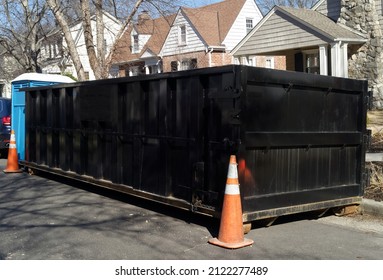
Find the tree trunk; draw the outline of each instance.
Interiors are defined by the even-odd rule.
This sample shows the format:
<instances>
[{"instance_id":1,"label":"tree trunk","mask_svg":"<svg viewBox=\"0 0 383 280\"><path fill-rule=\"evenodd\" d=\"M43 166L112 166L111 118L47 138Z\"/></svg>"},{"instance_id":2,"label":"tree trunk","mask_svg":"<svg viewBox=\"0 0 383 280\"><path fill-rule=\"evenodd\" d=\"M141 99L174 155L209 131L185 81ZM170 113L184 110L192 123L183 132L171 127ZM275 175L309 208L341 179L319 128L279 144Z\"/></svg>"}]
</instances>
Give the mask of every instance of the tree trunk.
<instances>
[{"instance_id":1,"label":"tree trunk","mask_svg":"<svg viewBox=\"0 0 383 280\"><path fill-rule=\"evenodd\" d=\"M96 11L96 31L97 35L96 39L97 43L97 53L99 60L100 74L100 78L108 78L108 70L105 66L106 46L104 34L104 29L103 10L102 0L97 0L95 1Z\"/></svg>"},{"instance_id":2,"label":"tree trunk","mask_svg":"<svg viewBox=\"0 0 383 280\"><path fill-rule=\"evenodd\" d=\"M78 53L77 50L76 45L72 36L70 30L69 26L61 9L59 5L56 0L47 0L47 2L50 8L54 14L57 21L60 26L65 38L68 47L69 53L75 67L77 74L79 80L82 81L86 80L85 72Z\"/></svg>"},{"instance_id":3,"label":"tree trunk","mask_svg":"<svg viewBox=\"0 0 383 280\"><path fill-rule=\"evenodd\" d=\"M128 17L124 22L122 26L116 36L113 44L106 59L105 65L106 69L108 69L109 70L111 66L114 53L115 53L117 48L117 44L119 40L124 33L125 31L131 23L134 16L138 10L140 6L145 0L137 0L131 12Z\"/></svg>"},{"instance_id":4,"label":"tree trunk","mask_svg":"<svg viewBox=\"0 0 383 280\"><path fill-rule=\"evenodd\" d=\"M96 79L101 79L101 72L100 63L98 59L94 45L93 34L92 32L91 21L90 9L88 0L80 0L83 18L82 19L82 24L84 31L84 35L85 43L89 60L90 65L94 73ZM103 33L103 29L101 32Z\"/></svg>"}]
</instances>

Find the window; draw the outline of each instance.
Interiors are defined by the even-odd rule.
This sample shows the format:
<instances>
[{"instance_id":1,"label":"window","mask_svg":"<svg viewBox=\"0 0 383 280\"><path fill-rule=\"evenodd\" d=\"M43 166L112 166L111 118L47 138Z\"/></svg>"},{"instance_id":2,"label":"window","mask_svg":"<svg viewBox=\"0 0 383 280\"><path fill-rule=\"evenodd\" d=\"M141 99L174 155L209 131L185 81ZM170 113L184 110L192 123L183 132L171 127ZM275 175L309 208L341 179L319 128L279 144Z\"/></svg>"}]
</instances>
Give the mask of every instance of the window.
<instances>
[{"instance_id":1,"label":"window","mask_svg":"<svg viewBox=\"0 0 383 280\"><path fill-rule=\"evenodd\" d=\"M159 70L160 70L158 65L150 65L146 66L147 68L147 74L153 74L160 73Z\"/></svg>"},{"instance_id":2,"label":"window","mask_svg":"<svg viewBox=\"0 0 383 280\"><path fill-rule=\"evenodd\" d=\"M117 78L119 75L119 67L115 65L114 65L110 68L109 73L109 77L112 78Z\"/></svg>"},{"instance_id":3,"label":"window","mask_svg":"<svg viewBox=\"0 0 383 280\"><path fill-rule=\"evenodd\" d=\"M172 61L171 64L171 70L172 72L177 71L178 71L178 61Z\"/></svg>"},{"instance_id":4,"label":"window","mask_svg":"<svg viewBox=\"0 0 383 280\"><path fill-rule=\"evenodd\" d=\"M183 62L182 60L181 66L181 70L188 70L189 68L189 61L185 60Z\"/></svg>"},{"instance_id":5,"label":"window","mask_svg":"<svg viewBox=\"0 0 383 280\"><path fill-rule=\"evenodd\" d=\"M307 73L320 74L319 59L319 54L317 53L309 53L311 54L306 54L306 58L305 62L306 62L305 72Z\"/></svg>"},{"instance_id":6,"label":"window","mask_svg":"<svg viewBox=\"0 0 383 280\"><path fill-rule=\"evenodd\" d=\"M51 46L52 48L52 57L50 58L56 58L57 54L57 50L56 46L57 48L56 44L53 43Z\"/></svg>"},{"instance_id":7,"label":"window","mask_svg":"<svg viewBox=\"0 0 383 280\"><path fill-rule=\"evenodd\" d=\"M180 62L178 61L172 61L171 64L171 71L173 72L181 70L187 70L199 68L197 66L197 59L195 58L191 58L193 59L185 59Z\"/></svg>"},{"instance_id":8,"label":"window","mask_svg":"<svg viewBox=\"0 0 383 280\"><path fill-rule=\"evenodd\" d=\"M187 44L186 27L185 25L181 25L179 28L179 45L185 45Z\"/></svg>"},{"instance_id":9,"label":"window","mask_svg":"<svg viewBox=\"0 0 383 280\"><path fill-rule=\"evenodd\" d=\"M139 38L138 34L134 34L136 35L133 35L133 48L132 53L138 53L139 51Z\"/></svg>"},{"instance_id":10,"label":"window","mask_svg":"<svg viewBox=\"0 0 383 280\"><path fill-rule=\"evenodd\" d=\"M140 72L139 66L133 66L129 68L129 76L137 76L141 73Z\"/></svg>"},{"instance_id":11,"label":"window","mask_svg":"<svg viewBox=\"0 0 383 280\"><path fill-rule=\"evenodd\" d=\"M251 66L256 66L256 56L249 56L248 59L248 65Z\"/></svg>"},{"instance_id":12,"label":"window","mask_svg":"<svg viewBox=\"0 0 383 280\"><path fill-rule=\"evenodd\" d=\"M196 69L197 67L197 59L186 59L188 60L183 60L181 64L181 70L185 70Z\"/></svg>"},{"instance_id":13,"label":"window","mask_svg":"<svg viewBox=\"0 0 383 280\"><path fill-rule=\"evenodd\" d=\"M253 19L251 18L246 18L246 32L249 33L253 28Z\"/></svg>"},{"instance_id":14,"label":"window","mask_svg":"<svg viewBox=\"0 0 383 280\"><path fill-rule=\"evenodd\" d=\"M274 58L272 57L266 57L265 63L265 67L270 69L274 69Z\"/></svg>"}]
</instances>

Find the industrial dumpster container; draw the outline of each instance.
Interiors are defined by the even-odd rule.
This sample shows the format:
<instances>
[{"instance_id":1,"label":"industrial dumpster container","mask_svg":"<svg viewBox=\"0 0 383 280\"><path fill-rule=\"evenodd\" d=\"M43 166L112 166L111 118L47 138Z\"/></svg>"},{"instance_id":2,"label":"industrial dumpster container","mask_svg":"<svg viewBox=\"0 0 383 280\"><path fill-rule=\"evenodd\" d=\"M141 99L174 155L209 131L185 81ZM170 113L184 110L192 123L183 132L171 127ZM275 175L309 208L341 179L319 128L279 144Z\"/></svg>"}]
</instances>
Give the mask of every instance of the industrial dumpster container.
<instances>
[{"instance_id":1,"label":"industrial dumpster container","mask_svg":"<svg viewBox=\"0 0 383 280\"><path fill-rule=\"evenodd\" d=\"M32 87L45 86L61 83L66 83L75 82L70 78L66 76L53 74L31 73L24 73L17 77L11 82L12 98L12 111L11 126L15 133L16 142L18 146L18 158L21 160L25 159L25 93L22 88Z\"/></svg>"},{"instance_id":2,"label":"industrial dumpster container","mask_svg":"<svg viewBox=\"0 0 383 280\"><path fill-rule=\"evenodd\" d=\"M361 200L366 182L365 165L365 147L367 142L366 117L368 98L366 81L266 69L235 65L137 77L122 78L26 89L26 159L20 163L28 168L49 172L193 211L218 217L221 210L230 155L235 153L237 160L244 222L294 213L358 204Z\"/></svg>"}]
</instances>

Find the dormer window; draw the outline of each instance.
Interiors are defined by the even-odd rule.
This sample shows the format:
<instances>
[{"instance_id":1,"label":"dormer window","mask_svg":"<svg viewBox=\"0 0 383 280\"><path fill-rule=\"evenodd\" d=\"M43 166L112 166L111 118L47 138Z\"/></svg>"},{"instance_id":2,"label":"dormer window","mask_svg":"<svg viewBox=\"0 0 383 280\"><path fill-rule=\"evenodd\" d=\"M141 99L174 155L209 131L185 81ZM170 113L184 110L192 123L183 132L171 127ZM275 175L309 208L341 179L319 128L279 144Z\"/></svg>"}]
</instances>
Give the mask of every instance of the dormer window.
<instances>
[{"instance_id":1,"label":"dormer window","mask_svg":"<svg viewBox=\"0 0 383 280\"><path fill-rule=\"evenodd\" d=\"M251 18L246 18L246 32L249 33L253 28L253 19Z\"/></svg>"},{"instance_id":2,"label":"dormer window","mask_svg":"<svg viewBox=\"0 0 383 280\"><path fill-rule=\"evenodd\" d=\"M132 53L138 53L139 51L139 36L138 34L134 34L133 36L133 40L132 40L133 42Z\"/></svg>"},{"instance_id":3,"label":"dormer window","mask_svg":"<svg viewBox=\"0 0 383 280\"><path fill-rule=\"evenodd\" d=\"M179 28L179 45L186 45L187 43L187 38L186 27L185 25L181 25Z\"/></svg>"}]
</instances>

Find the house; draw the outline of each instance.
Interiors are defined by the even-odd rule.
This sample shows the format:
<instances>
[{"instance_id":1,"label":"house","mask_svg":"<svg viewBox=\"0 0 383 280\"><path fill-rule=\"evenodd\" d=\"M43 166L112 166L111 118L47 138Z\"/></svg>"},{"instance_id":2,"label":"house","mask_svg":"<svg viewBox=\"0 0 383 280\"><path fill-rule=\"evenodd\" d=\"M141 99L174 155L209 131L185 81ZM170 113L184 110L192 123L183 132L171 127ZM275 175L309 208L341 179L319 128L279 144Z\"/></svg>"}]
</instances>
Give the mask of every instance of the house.
<instances>
[{"instance_id":1,"label":"house","mask_svg":"<svg viewBox=\"0 0 383 280\"><path fill-rule=\"evenodd\" d=\"M134 25L130 25L126 32L125 32L117 43L117 47L115 52L113 55L113 66L118 67L120 77L127 76L134 76L146 74L153 74L162 72L162 62L159 54L175 16L173 15L152 19L149 15L147 11L143 11L138 17L137 21Z\"/></svg>"},{"instance_id":2,"label":"house","mask_svg":"<svg viewBox=\"0 0 383 280\"><path fill-rule=\"evenodd\" d=\"M0 52L0 97L1 97L11 98L11 81L17 76L24 72L20 65L15 58L8 53L4 51Z\"/></svg>"},{"instance_id":3,"label":"house","mask_svg":"<svg viewBox=\"0 0 383 280\"><path fill-rule=\"evenodd\" d=\"M140 14L136 23L129 28L118 42L118 47L113 59L114 65L119 67L120 76L127 76L176 71L197 68L209 67L230 64L234 62L230 52L247 33L262 19L262 15L254 0L225 0L221 2L197 8L189 8L181 7L174 15L153 19L145 12Z\"/></svg>"},{"instance_id":4,"label":"house","mask_svg":"<svg viewBox=\"0 0 383 280\"><path fill-rule=\"evenodd\" d=\"M40 62L42 66L42 72L46 74L68 74L77 79L77 74L67 49L65 40L61 32L60 27L49 34L45 40L45 43L41 49L40 56ZM82 22L78 22L69 27L74 40L86 75L88 80L94 80L95 77L90 65L86 48L84 36L84 30L82 26ZM104 32L104 37L106 49L106 53L108 53L113 43L118 32L122 26L121 22L107 12L103 11L103 18L105 31ZM94 40L96 40L96 27L95 16L92 16L91 21L92 30L94 33ZM110 76L115 76L118 74L111 72Z\"/></svg>"},{"instance_id":5,"label":"house","mask_svg":"<svg viewBox=\"0 0 383 280\"><path fill-rule=\"evenodd\" d=\"M382 55L382 29L383 25L382 8L382 1L373 0L366 4L365 0L320 0L310 9L298 9L286 7L275 6L233 50L232 54L239 63L245 62L258 56L269 56L282 55L286 57L286 70L313 73L340 77L369 80L369 89L373 92L375 106L383 108L383 76Z\"/></svg>"}]
</instances>

